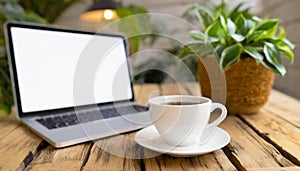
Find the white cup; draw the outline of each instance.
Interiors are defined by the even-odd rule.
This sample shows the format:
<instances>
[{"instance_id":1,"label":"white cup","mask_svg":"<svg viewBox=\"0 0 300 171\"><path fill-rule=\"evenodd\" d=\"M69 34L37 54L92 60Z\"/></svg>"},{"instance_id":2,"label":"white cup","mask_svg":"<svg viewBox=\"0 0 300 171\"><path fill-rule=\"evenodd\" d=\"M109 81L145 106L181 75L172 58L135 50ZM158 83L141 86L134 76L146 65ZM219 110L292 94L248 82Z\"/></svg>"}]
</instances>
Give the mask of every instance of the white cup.
<instances>
[{"instance_id":1,"label":"white cup","mask_svg":"<svg viewBox=\"0 0 300 171\"><path fill-rule=\"evenodd\" d=\"M227 114L227 111L225 106L219 103L213 103L210 99L203 97L198 96L180 95L173 95L171 96L161 96L149 99L149 103L150 111L152 121L156 128L158 132L167 143L173 146L186 146L192 143L204 144L213 136L217 126L224 120ZM222 111L219 117L210 123L209 122L211 112L218 108ZM176 102L181 102L181 104L173 104ZM190 104L183 104L188 103Z\"/></svg>"}]
</instances>

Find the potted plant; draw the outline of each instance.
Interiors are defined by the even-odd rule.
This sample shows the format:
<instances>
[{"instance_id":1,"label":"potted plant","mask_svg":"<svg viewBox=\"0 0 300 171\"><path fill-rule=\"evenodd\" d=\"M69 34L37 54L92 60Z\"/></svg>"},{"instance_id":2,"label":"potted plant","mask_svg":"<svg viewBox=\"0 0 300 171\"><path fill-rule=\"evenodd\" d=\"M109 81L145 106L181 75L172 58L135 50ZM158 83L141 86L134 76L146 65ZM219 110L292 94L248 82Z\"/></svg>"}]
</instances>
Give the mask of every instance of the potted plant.
<instances>
[{"instance_id":1,"label":"potted plant","mask_svg":"<svg viewBox=\"0 0 300 171\"><path fill-rule=\"evenodd\" d=\"M192 29L189 34L193 40L182 49L181 58L188 56L194 52L200 47L209 41L214 50L214 55L217 59L221 70L225 73L227 90L226 95L226 106L230 114L249 114L256 113L266 102L271 91L274 80L274 73L280 76L284 76L286 72L285 68L282 62L282 57L287 57L292 64L294 59L294 55L292 51L294 49L294 45L286 39L286 33L284 28L279 26L279 20L266 18L262 19L250 13L248 9L242 9L242 4L236 6L233 10L229 10L228 5L223 2L219 5L205 4L196 4L188 11L193 11L202 26L203 33ZM209 79L203 64L198 59L198 72L201 90L203 96L211 97L211 91Z\"/></svg>"}]
</instances>

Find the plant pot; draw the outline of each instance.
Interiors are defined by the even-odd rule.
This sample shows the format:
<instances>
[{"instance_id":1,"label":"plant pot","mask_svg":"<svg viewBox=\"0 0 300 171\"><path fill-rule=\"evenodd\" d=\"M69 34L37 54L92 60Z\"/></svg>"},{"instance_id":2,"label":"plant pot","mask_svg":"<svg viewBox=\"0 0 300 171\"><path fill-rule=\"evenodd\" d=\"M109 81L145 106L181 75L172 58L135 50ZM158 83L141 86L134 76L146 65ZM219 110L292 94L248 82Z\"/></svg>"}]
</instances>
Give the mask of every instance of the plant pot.
<instances>
[{"instance_id":1,"label":"plant pot","mask_svg":"<svg viewBox=\"0 0 300 171\"><path fill-rule=\"evenodd\" d=\"M266 68L261 64L257 65L256 61L252 58L244 58L234 65L227 70L225 72L227 90L226 91L226 106L230 114L253 114L257 112L261 108L262 108L267 101L274 82L274 73L270 70ZM198 60L198 73L199 79L202 95L211 98L211 88L209 79L205 68L200 60Z\"/></svg>"}]
</instances>

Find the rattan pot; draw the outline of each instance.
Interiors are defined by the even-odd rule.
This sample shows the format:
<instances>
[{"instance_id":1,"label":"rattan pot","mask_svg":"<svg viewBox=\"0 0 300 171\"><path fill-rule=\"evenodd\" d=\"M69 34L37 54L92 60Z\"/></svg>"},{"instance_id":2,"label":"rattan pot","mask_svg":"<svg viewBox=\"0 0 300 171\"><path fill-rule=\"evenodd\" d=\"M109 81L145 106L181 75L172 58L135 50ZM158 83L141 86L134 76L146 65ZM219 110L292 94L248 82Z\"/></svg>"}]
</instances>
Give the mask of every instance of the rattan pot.
<instances>
[{"instance_id":1,"label":"rattan pot","mask_svg":"<svg viewBox=\"0 0 300 171\"><path fill-rule=\"evenodd\" d=\"M270 70L266 68L261 64L257 65L256 61L252 58L244 58L234 65L227 70L225 72L227 90L226 91L226 106L230 114L252 114L257 113L258 110L264 106L267 101L274 82L274 73ZM198 72L200 84L202 95L211 98L211 89L209 80L208 75L201 61L198 59Z\"/></svg>"}]
</instances>

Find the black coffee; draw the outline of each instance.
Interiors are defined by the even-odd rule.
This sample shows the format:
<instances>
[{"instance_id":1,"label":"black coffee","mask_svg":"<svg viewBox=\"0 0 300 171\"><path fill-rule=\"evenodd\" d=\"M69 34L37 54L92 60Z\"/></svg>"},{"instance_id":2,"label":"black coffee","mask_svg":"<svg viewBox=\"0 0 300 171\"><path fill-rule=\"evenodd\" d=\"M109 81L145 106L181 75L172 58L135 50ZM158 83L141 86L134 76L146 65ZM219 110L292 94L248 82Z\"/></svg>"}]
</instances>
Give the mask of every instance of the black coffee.
<instances>
[{"instance_id":1,"label":"black coffee","mask_svg":"<svg viewBox=\"0 0 300 171\"><path fill-rule=\"evenodd\" d=\"M201 102L198 103L194 102L169 102L164 104L169 105L192 105L201 104Z\"/></svg>"}]
</instances>

